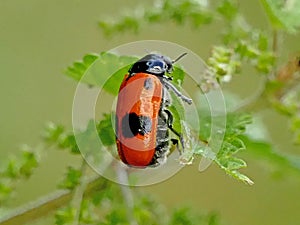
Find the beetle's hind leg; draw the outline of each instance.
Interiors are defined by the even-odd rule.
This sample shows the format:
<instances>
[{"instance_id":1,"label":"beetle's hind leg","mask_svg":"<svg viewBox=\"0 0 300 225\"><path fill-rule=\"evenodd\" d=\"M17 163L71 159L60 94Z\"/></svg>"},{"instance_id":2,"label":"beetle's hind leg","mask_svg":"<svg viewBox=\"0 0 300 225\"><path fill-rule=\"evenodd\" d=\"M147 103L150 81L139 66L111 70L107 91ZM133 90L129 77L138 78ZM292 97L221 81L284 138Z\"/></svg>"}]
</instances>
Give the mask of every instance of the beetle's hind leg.
<instances>
[{"instance_id":1,"label":"beetle's hind leg","mask_svg":"<svg viewBox=\"0 0 300 225\"><path fill-rule=\"evenodd\" d=\"M181 149L178 147L177 148L180 154L184 151L185 146L184 143L184 139L182 135L183 134L181 134L173 128L173 116L171 112L169 110L165 109L164 112L167 113L168 116L167 123L168 128L178 137L181 145L182 149ZM178 146L178 141L177 139L171 139L171 140L173 144ZM177 144L176 142L177 140Z\"/></svg>"},{"instance_id":2,"label":"beetle's hind leg","mask_svg":"<svg viewBox=\"0 0 300 225\"><path fill-rule=\"evenodd\" d=\"M170 139L171 140L173 147L174 145L176 149L179 153L180 155L182 153L182 149L181 151L179 144L179 140L174 138Z\"/></svg>"}]
</instances>

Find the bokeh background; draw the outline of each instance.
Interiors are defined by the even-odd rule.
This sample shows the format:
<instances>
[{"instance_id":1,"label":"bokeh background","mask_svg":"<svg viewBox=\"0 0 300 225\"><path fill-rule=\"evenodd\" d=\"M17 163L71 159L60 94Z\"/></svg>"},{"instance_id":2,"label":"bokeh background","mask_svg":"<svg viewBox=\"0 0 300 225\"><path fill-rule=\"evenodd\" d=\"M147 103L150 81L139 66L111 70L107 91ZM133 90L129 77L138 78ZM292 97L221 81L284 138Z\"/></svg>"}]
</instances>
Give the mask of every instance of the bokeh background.
<instances>
[{"instance_id":1,"label":"bokeh background","mask_svg":"<svg viewBox=\"0 0 300 225\"><path fill-rule=\"evenodd\" d=\"M189 48L204 58L208 57L211 46L219 42L217 35L220 25L205 26L196 32L188 25L179 28L172 24L153 25L145 28L138 34L127 33L106 39L96 25L99 20L108 17L114 17L142 3L137 0L120 1L74 0L53 1L37 0L18 1L14 0L0 0L0 100L1 104L0 131L0 153L1 159L18 152L19 146L25 143L39 148L41 143L41 131L47 121L62 123L71 129L72 104L76 83L63 75L64 69L74 61L81 58L85 53L105 51L124 43L146 39L156 39L174 42ZM254 186L248 186L229 177L214 165L201 174L197 169L198 163L187 167L165 182L141 188L153 195L168 207L187 205L191 206L199 213L212 211L219 213L221 220L232 225L300 225L300 176L295 174L275 175L267 162L249 157L245 151L244 156L249 166L243 171L255 181ZM65 170L66 165L76 163L77 159L65 152L50 149L41 153L42 165L29 180L18 184L16 196L10 207L19 206L53 191ZM269 138L279 150L299 154L299 149L291 144L291 135L286 118L266 108L259 116L266 125ZM245 14L250 24L266 31L270 29L267 19L258 0L248 1L239 1L241 12ZM235 78L234 82L226 86L226 90L245 98L256 91L258 77L249 75ZM290 53L300 49L299 35L281 36L281 60L286 60ZM53 219L51 215L29 224L53 224ZM147 0L142 5L151 4Z\"/></svg>"}]
</instances>

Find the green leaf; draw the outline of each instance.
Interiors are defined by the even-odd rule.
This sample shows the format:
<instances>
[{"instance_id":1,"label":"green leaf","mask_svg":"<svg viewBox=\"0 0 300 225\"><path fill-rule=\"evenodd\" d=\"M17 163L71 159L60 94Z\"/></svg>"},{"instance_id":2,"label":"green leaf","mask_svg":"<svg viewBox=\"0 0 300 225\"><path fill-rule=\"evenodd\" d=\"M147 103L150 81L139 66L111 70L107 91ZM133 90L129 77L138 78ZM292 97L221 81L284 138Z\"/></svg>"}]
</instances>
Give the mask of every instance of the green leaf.
<instances>
[{"instance_id":1,"label":"green leaf","mask_svg":"<svg viewBox=\"0 0 300 225\"><path fill-rule=\"evenodd\" d=\"M212 55L208 58L207 63L211 72L216 80L220 83L223 82L228 82L231 80L232 76L238 73L239 73L241 62L238 56L235 51L231 48L223 46L214 46L212 50Z\"/></svg>"},{"instance_id":2,"label":"green leaf","mask_svg":"<svg viewBox=\"0 0 300 225\"><path fill-rule=\"evenodd\" d=\"M126 15L127 16L123 16L122 19L114 23L106 21L101 21L98 23L99 27L103 30L105 35L107 36L111 36L116 33L122 33L130 31L134 33L137 33L140 27L140 24L138 19L134 16L130 16Z\"/></svg>"},{"instance_id":3,"label":"green leaf","mask_svg":"<svg viewBox=\"0 0 300 225\"><path fill-rule=\"evenodd\" d=\"M74 219L76 215L77 209L74 208L70 206L67 207L62 209L60 209L58 210L55 215L55 224L58 225L69 225L74 224Z\"/></svg>"},{"instance_id":4,"label":"green leaf","mask_svg":"<svg viewBox=\"0 0 300 225\"><path fill-rule=\"evenodd\" d=\"M267 52L262 52L258 57L256 63L256 67L259 72L264 72L262 73L268 74L270 73L274 66L275 61L275 57L273 53Z\"/></svg>"},{"instance_id":5,"label":"green leaf","mask_svg":"<svg viewBox=\"0 0 300 225\"><path fill-rule=\"evenodd\" d=\"M274 29L282 29L290 33L294 33L297 32L300 26L300 13L299 15L300 8L300 2L298 1L289 0L285 1L281 0L261 0L261 2L270 21Z\"/></svg>"},{"instance_id":6,"label":"green leaf","mask_svg":"<svg viewBox=\"0 0 300 225\"><path fill-rule=\"evenodd\" d=\"M130 69L131 65L129 65L127 66L122 68L118 70L118 71L108 78L103 87L104 90L109 93L114 95L115 96L118 94L119 90L119 88L123 80L125 75L127 74L129 69Z\"/></svg>"},{"instance_id":7,"label":"green leaf","mask_svg":"<svg viewBox=\"0 0 300 225\"><path fill-rule=\"evenodd\" d=\"M282 22L277 16L275 12L276 11L274 7L275 5L274 6L271 2L270 4L271 1L265 0L261 0L261 2L270 21L273 27L277 29L285 27L284 26L284 24Z\"/></svg>"},{"instance_id":8,"label":"green leaf","mask_svg":"<svg viewBox=\"0 0 300 225\"><path fill-rule=\"evenodd\" d=\"M64 126L56 124L52 122L49 122L46 126L44 131L44 135L43 136L46 142L53 144L62 149L69 149L71 153L76 154L80 154L80 152L74 135L73 132L66 132Z\"/></svg>"},{"instance_id":9,"label":"green leaf","mask_svg":"<svg viewBox=\"0 0 300 225\"><path fill-rule=\"evenodd\" d=\"M76 140L74 134L64 134L62 135L61 135L58 141L58 147L64 149L70 149L71 153L76 154L80 154L79 148L76 142Z\"/></svg>"},{"instance_id":10,"label":"green leaf","mask_svg":"<svg viewBox=\"0 0 300 225\"><path fill-rule=\"evenodd\" d=\"M246 167L247 165L245 161L235 156L238 152L246 149L246 145L247 146L242 138L246 130L247 125L252 124L252 116L247 113L231 113L227 114L225 135L224 136L222 145L220 149L215 158L212 158L217 165L222 169L229 175L245 183L250 184L254 183L247 176L240 173L236 170ZM206 154L211 151L209 143L211 128L211 116L209 116L209 113L201 112L200 123L200 140L204 143L193 150L195 155L199 154L205 157L209 158L211 156ZM214 122L216 127L220 126L220 130L223 130L222 126L219 122L218 118L214 118ZM223 118L220 119L223 121Z\"/></svg>"},{"instance_id":11,"label":"green leaf","mask_svg":"<svg viewBox=\"0 0 300 225\"><path fill-rule=\"evenodd\" d=\"M246 126L252 122L252 116L246 113L242 113L238 114L227 114L226 129L225 134L221 148L217 154L217 156L214 160L220 167L222 169L229 175L245 183L249 184L253 184L250 178L242 174L237 170L246 167L246 163L244 160L240 159L235 156L239 151L244 150L246 145L241 137L246 132ZM208 127L210 130L210 125Z\"/></svg>"},{"instance_id":12,"label":"green leaf","mask_svg":"<svg viewBox=\"0 0 300 225\"><path fill-rule=\"evenodd\" d=\"M74 62L73 66L67 68L66 75L76 80L92 86L96 86L101 87L106 91L114 95L117 95L120 85L131 64L137 60L137 57L125 56L120 56L107 52L103 52L99 55L86 55L81 62Z\"/></svg>"},{"instance_id":13,"label":"green leaf","mask_svg":"<svg viewBox=\"0 0 300 225\"><path fill-rule=\"evenodd\" d=\"M294 141L296 144L300 144L300 115L296 114L291 118L291 129L294 133Z\"/></svg>"},{"instance_id":14,"label":"green leaf","mask_svg":"<svg viewBox=\"0 0 300 225\"><path fill-rule=\"evenodd\" d=\"M103 52L98 57L93 63L91 67L88 67L89 64L85 63L84 62L89 55L85 56L80 67L78 63L74 63L73 67L69 67L67 71L67 75L72 77L81 82L85 83L89 85L101 87L107 92L115 96L118 94L120 85L126 74L133 63L139 59L131 56L119 56L111 53L107 53ZM175 66L172 74L174 82L178 84L182 84L185 74L183 70L179 67ZM63 130L60 130L60 127L53 127L53 124L49 124L48 132L46 136L49 139L53 138L53 140L59 136ZM72 75L76 69L76 76L71 75L72 72Z\"/></svg>"},{"instance_id":15,"label":"green leaf","mask_svg":"<svg viewBox=\"0 0 300 225\"><path fill-rule=\"evenodd\" d=\"M192 216L189 208L180 208L175 211L172 216L171 223L169 224L176 225L193 225L195 221L195 220Z\"/></svg>"},{"instance_id":16,"label":"green leaf","mask_svg":"<svg viewBox=\"0 0 300 225\"><path fill-rule=\"evenodd\" d=\"M106 215L105 220L108 222L104 224L111 225L125 224L127 223L126 212L126 208L124 207L120 207L113 209Z\"/></svg>"},{"instance_id":17,"label":"green leaf","mask_svg":"<svg viewBox=\"0 0 300 225\"><path fill-rule=\"evenodd\" d=\"M180 67L174 66L174 70L171 75L173 79L173 83L175 83L175 85L180 85L178 86L182 85L184 80L185 74L184 70Z\"/></svg>"},{"instance_id":18,"label":"green leaf","mask_svg":"<svg viewBox=\"0 0 300 225\"><path fill-rule=\"evenodd\" d=\"M64 130L64 127L62 125L58 125L52 122L48 122L45 127L43 134L44 140L50 143L54 143L58 141L59 137L63 134Z\"/></svg>"},{"instance_id":19,"label":"green leaf","mask_svg":"<svg viewBox=\"0 0 300 225\"><path fill-rule=\"evenodd\" d=\"M217 154L221 157L222 155L235 154L241 150L247 149L246 148L242 140L237 137L232 138L228 139L231 140L228 142L225 136L225 140L222 145L222 151L221 151Z\"/></svg>"},{"instance_id":20,"label":"green leaf","mask_svg":"<svg viewBox=\"0 0 300 225\"><path fill-rule=\"evenodd\" d=\"M5 200L9 197L13 190L13 188L6 182L0 180L0 203Z\"/></svg>"},{"instance_id":21,"label":"green leaf","mask_svg":"<svg viewBox=\"0 0 300 225\"><path fill-rule=\"evenodd\" d=\"M200 117L199 115L200 126L199 135L199 139L205 141L209 140L209 138L211 134L211 121L212 119L210 113L211 112L201 111L199 113Z\"/></svg>"},{"instance_id":22,"label":"green leaf","mask_svg":"<svg viewBox=\"0 0 300 225\"><path fill-rule=\"evenodd\" d=\"M235 170L229 170L225 169L226 173L236 179L245 183L249 185L253 185L254 183L250 178L243 174L242 174L239 172Z\"/></svg>"},{"instance_id":23,"label":"green leaf","mask_svg":"<svg viewBox=\"0 0 300 225\"><path fill-rule=\"evenodd\" d=\"M60 188L65 189L73 190L80 182L80 181L82 174L80 170L74 168L70 166L67 168L67 172L64 179L59 185Z\"/></svg>"},{"instance_id":24,"label":"green leaf","mask_svg":"<svg viewBox=\"0 0 300 225\"><path fill-rule=\"evenodd\" d=\"M28 151L23 151L22 155L23 161L20 167L20 174L28 178L32 173L34 169L38 166L38 162L37 157L34 152Z\"/></svg>"},{"instance_id":25,"label":"green leaf","mask_svg":"<svg viewBox=\"0 0 300 225\"><path fill-rule=\"evenodd\" d=\"M97 130L100 138L103 145L106 146L114 145L115 143L116 136L114 131L111 116L113 115L109 114L104 114L104 118L97 124Z\"/></svg>"},{"instance_id":26,"label":"green leaf","mask_svg":"<svg viewBox=\"0 0 300 225\"><path fill-rule=\"evenodd\" d=\"M202 225L218 225L222 224L220 223L218 215L215 213L211 213L206 215L204 214L199 214L199 212L197 212L193 211L190 207L182 207L175 209L172 213L170 221L168 224L171 225L195 225L193 224Z\"/></svg>"},{"instance_id":27,"label":"green leaf","mask_svg":"<svg viewBox=\"0 0 300 225\"><path fill-rule=\"evenodd\" d=\"M252 123L252 117L250 114L246 113L242 113L238 114L228 114L227 117L227 124L225 136L225 139L231 139L232 137L236 137L242 134L246 131L246 126Z\"/></svg>"},{"instance_id":28,"label":"green leaf","mask_svg":"<svg viewBox=\"0 0 300 225\"><path fill-rule=\"evenodd\" d=\"M77 145L78 149L82 155L86 158L88 157L92 157L92 160L96 163L101 163L105 154L101 154L108 149L104 148L103 144L99 139L99 135L97 131L97 122L91 119L88 123L86 129L83 131L76 131L74 135L74 137L76 140Z\"/></svg>"},{"instance_id":29,"label":"green leaf","mask_svg":"<svg viewBox=\"0 0 300 225\"><path fill-rule=\"evenodd\" d=\"M83 75L87 70L92 63L93 63L97 60L99 56L95 54L88 54L84 56L82 61L74 62L73 66L69 66L66 71L66 75L78 81L80 80Z\"/></svg>"},{"instance_id":30,"label":"green leaf","mask_svg":"<svg viewBox=\"0 0 300 225\"><path fill-rule=\"evenodd\" d=\"M260 32L259 33L254 35L257 36L253 39L257 40L257 45L259 50L264 51L268 51L269 43L268 37Z\"/></svg>"},{"instance_id":31,"label":"green leaf","mask_svg":"<svg viewBox=\"0 0 300 225\"><path fill-rule=\"evenodd\" d=\"M19 175L19 166L17 160L13 159L10 159L8 162L6 169L6 171L4 173L5 176L9 178L14 179L18 177Z\"/></svg>"},{"instance_id":32,"label":"green leaf","mask_svg":"<svg viewBox=\"0 0 300 225\"><path fill-rule=\"evenodd\" d=\"M103 20L99 22L99 26L106 36L111 37L116 34L130 31L136 33L142 28L148 24L167 22L171 21L179 25L182 25L186 23L190 23L194 27L198 27L202 25L211 23L213 18L211 13L205 6L201 1L187 0L181 1L177 1L163 0L157 4L153 4L153 6L149 6L145 9L140 9L139 13L131 12L131 14L122 16L118 19L113 21Z\"/></svg>"},{"instance_id":33,"label":"green leaf","mask_svg":"<svg viewBox=\"0 0 300 225\"><path fill-rule=\"evenodd\" d=\"M94 205L92 204L91 203L90 199L84 199L82 202L81 206L80 217L80 223L83 224L87 225L89 224L93 224L97 223L95 222L100 220L99 219L96 215L98 214L94 213L96 209Z\"/></svg>"},{"instance_id":34,"label":"green leaf","mask_svg":"<svg viewBox=\"0 0 300 225\"><path fill-rule=\"evenodd\" d=\"M236 1L230 0L223 0L221 4L219 5L217 9L219 13L225 17L225 19L229 20L230 21L234 19L237 16L238 12L238 8L236 4Z\"/></svg>"},{"instance_id":35,"label":"green leaf","mask_svg":"<svg viewBox=\"0 0 300 225\"><path fill-rule=\"evenodd\" d=\"M241 159L233 157L229 157L227 158L219 158L218 160L220 164L226 168L226 170L232 171L234 170L238 170L238 169L246 167L247 165L245 161Z\"/></svg>"}]
</instances>

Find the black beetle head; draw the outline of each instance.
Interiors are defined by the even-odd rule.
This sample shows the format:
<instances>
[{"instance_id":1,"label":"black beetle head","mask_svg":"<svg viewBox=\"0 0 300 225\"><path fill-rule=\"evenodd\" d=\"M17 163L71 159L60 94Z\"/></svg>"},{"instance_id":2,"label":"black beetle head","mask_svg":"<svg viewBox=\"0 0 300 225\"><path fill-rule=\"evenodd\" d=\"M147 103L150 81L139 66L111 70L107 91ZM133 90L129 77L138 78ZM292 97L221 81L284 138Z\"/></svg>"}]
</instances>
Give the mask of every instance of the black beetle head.
<instances>
[{"instance_id":1,"label":"black beetle head","mask_svg":"<svg viewBox=\"0 0 300 225\"><path fill-rule=\"evenodd\" d=\"M158 76L162 76L168 73L170 74L173 70L173 64L187 54L188 53L182 53L177 59L173 60L172 60L168 57L158 54L149 54L145 56L132 65L129 71L130 74L137 73L149 73Z\"/></svg>"}]
</instances>

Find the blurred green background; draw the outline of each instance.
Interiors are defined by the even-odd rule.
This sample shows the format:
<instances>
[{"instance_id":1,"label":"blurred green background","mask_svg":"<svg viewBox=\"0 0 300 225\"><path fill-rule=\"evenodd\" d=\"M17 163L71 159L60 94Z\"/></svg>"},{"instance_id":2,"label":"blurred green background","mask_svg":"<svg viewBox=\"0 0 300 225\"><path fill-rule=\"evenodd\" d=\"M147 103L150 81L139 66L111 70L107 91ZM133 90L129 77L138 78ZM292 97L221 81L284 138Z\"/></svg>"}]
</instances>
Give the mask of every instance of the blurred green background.
<instances>
[{"instance_id":1,"label":"blurred green background","mask_svg":"<svg viewBox=\"0 0 300 225\"><path fill-rule=\"evenodd\" d=\"M21 144L26 143L33 146L39 146L41 141L40 136L45 122L50 121L64 124L71 129L71 114L73 97L77 83L63 76L63 70L75 60L81 58L85 53L105 51L128 42L146 39L156 39L174 42L189 48L203 58L207 57L212 45L218 43L217 34L219 28L218 23L195 31L189 26L177 27L172 24L155 25L147 27L138 34L127 34L105 39L97 25L99 19L116 16L128 9L135 7L142 2L136 0L122 1L70 0L58 1L30 0L26 1L0 0L0 65L1 71L0 82L1 86L0 91L1 113L0 121L1 131L0 153L1 159L17 152ZM300 224L300 175L285 174L279 178L275 176L272 169L266 162L253 159L244 152L248 167L245 171L256 183L251 187L232 179L214 165L202 173L197 172L198 163L187 167L165 182L141 188L154 195L169 207L184 205L193 206L197 212L218 212L224 222L233 225L293 225ZM47 194L54 190L67 164L75 164L77 159L64 152L60 152L50 149L46 152L41 152L42 164L30 180L18 184L15 200L9 206L17 206ZM260 116L267 126L270 138L280 150L296 153L299 149L291 144L291 139L286 118L266 109ZM259 1L250 1L242 0L239 7L253 26L266 30L270 29ZM252 94L257 89L257 76L240 76L225 88L243 98ZM299 35L281 37L281 59L285 61L290 53L300 49ZM41 218L38 224L53 224L53 218ZM144 5L151 4L147 0ZM247 81L247 86L242 86Z\"/></svg>"}]
</instances>

